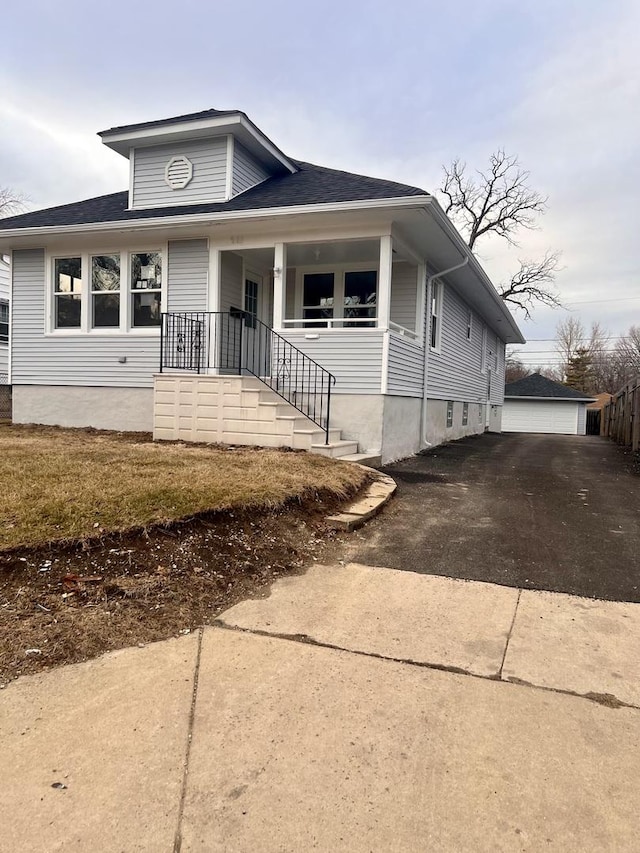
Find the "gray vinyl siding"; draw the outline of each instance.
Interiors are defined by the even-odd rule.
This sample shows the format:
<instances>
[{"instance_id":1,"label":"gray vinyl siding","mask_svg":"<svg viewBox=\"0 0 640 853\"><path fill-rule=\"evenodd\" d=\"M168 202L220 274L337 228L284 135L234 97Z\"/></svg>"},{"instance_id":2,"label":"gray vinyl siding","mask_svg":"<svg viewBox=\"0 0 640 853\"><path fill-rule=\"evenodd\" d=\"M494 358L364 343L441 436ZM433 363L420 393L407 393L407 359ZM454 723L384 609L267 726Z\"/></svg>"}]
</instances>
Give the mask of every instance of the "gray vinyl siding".
<instances>
[{"instance_id":1,"label":"gray vinyl siding","mask_svg":"<svg viewBox=\"0 0 640 853\"><path fill-rule=\"evenodd\" d=\"M45 335L45 257L43 249L14 250L12 263L13 291L12 380L14 385L58 385L136 387L151 387L153 373L157 372L159 365L159 334L110 334ZM126 356L126 363L119 363L118 359Z\"/></svg>"},{"instance_id":2,"label":"gray vinyl siding","mask_svg":"<svg viewBox=\"0 0 640 853\"><path fill-rule=\"evenodd\" d=\"M8 266L4 263L0 256L0 300L9 300L10 292L10 272ZM8 343L0 342L0 375L0 384L4 383L4 377L8 372Z\"/></svg>"},{"instance_id":3,"label":"gray vinyl siding","mask_svg":"<svg viewBox=\"0 0 640 853\"><path fill-rule=\"evenodd\" d=\"M421 397L423 392L424 358L424 351L422 347L411 341L391 333L389 333L389 350L387 391L391 395Z\"/></svg>"},{"instance_id":4,"label":"gray vinyl siding","mask_svg":"<svg viewBox=\"0 0 640 853\"><path fill-rule=\"evenodd\" d=\"M291 329L286 331L285 337L295 346L336 376L336 384L332 390L336 393L365 394L381 394L383 340L384 331L376 329L357 329L324 330L315 329ZM305 337L306 334L318 334L318 339L310 340Z\"/></svg>"},{"instance_id":5,"label":"gray vinyl siding","mask_svg":"<svg viewBox=\"0 0 640 853\"><path fill-rule=\"evenodd\" d=\"M225 137L189 141L180 144L174 143L135 149L134 160L133 193L132 208L152 208L226 200L227 138ZM193 177L184 189L173 190L165 183L165 167L172 156L186 156L193 164Z\"/></svg>"},{"instance_id":6,"label":"gray vinyl siding","mask_svg":"<svg viewBox=\"0 0 640 853\"><path fill-rule=\"evenodd\" d=\"M446 282L443 287L441 326L441 353L430 350L428 358L428 396L433 399L437 399L472 402L486 402L487 396L488 374L481 371L483 322L477 315L472 314L471 340L467 339L468 306ZM487 349L492 339L494 352L496 347L495 335L487 328ZM496 371L492 370L492 392L494 387Z\"/></svg>"},{"instance_id":7,"label":"gray vinyl siding","mask_svg":"<svg viewBox=\"0 0 640 853\"><path fill-rule=\"evenodd\" d=\"M240 309L243 307L243 262L241 256L231 252L222 252L221 275L220 310L227 313L232 307Z\"/></svg>"},{"instance_id":8,"label":"gray vinyl siding","mask_svg":"<svg viewBox=\"0 0 640 853\"><path fill-rule=\"evenodd\" d=\"M208 244L206 239L193 239L195 240L171 241L168 245L168 310L174 312L206 311L208 307L208 277L209 259Z\"/></svg>"},{"instance_id":9,"label":"gray vinyl siding","mask_svg":"<svg viewBox=\"0 0 640 853\"><path fill-rule=\"evenodd\" d=\"M393 264L391 286L391 311L390 316L392 321L412 331L416 331L417 277L417 267L407 262L398 262Z\"/></svg>"},{"instance_id":10,"label":"gray vinyl siding","mask_svg":"<svg viewBox=\"0 0 640 853\"><path fill-rule=\"evenodd\" d=\"M260 183L268 178L269 174L266 169L251 156L238 142L234 142L233 170L232 181L232 196L235 196Z\"/></svg>"}]
</instances>

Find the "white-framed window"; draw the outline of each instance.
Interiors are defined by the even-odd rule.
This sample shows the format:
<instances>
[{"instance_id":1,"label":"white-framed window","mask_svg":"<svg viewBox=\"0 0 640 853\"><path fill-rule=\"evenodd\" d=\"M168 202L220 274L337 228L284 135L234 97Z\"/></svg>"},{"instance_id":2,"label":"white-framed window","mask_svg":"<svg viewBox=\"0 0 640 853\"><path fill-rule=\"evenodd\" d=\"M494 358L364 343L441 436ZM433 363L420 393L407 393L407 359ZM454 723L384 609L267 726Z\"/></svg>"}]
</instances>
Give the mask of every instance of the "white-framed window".
<instances>
[{"instance_id":1,"label":"white-framed window","mask_svg":"<svg viewBox=\"0 0 640 853\"><path fill-rule=\"evenodd\" d=\"M469 403L464 401L462 412L462 426L468 426L469 410Z\"/></svg>"},{"instance_id":2,"label":"white-framed window","mask_svg":"<svg viewBox=\"0 0 640 853\"><path fill-rule=\"evenodd\" d=\"M454 406L454 401L448 401L447 404L446 420L446 424L447 428L451 428L453 426Z\"/></svg>"},{"instance_id":3,"label":"white-framed window","mask_svg":"<svg viewBox=\"0 0 640 853\"><path fill-rule=\"evenodd\" d=\"M104 254L91 256L91 300L92 304L91 317L91 328L120 328L120 291L121 281L120 254Z\"/></svg>"},{"instance_id":4,"label":"white-framed window","mask_svg":"<svg viewBox=\"0 0 640 853\"><path fill-rule=\"evenodd\" d=\"M9 304L8 300L0 299L0 343L8 343L9 333Z\"/></svg>"},{"instance_id":5,"label":"white-framed window","mask_svg":"<svg viewBox=\"0 0 640 853\"><path fill-rule=\"evenodd\" d=\"M482 331L481 350L480 357L480 368L482 373L485 373L487 369L487 330L486 326L482 326Z\"/></svg>"},{"instance_id":6,"label":"white-framed window","mask_svg":"<svg viewBox=\"0 0 640 853\"><path fill-rule=\"evenodd\" d=\"M473 315L471 310L468 310L467 315L466 340L471 341L472 333Z\"/></svg>"},{"instance_id":7,"label":"white-framed window","mask_svg":"<svg viewBox=\"0 0 640 853\"><path fill-rule=\"evenodd\" d=\"M49 255L47 261L47 310L46 333L75 335L80 333L107 334L132 332L157 334L160 328L162 307L166 297L163 273L166 261L166 250L161 248L130 249Z\"/></svg>"},{"instance_id":8,"label":"white-framed window","mask_svg":"<svg viewBox=\"0 0 640 853\"><path fill-rule=\"evenodd\" d=\"M54 318L53 323L55 329L72 329L81 327L83 276L83 263L80 255L70 257L58 257L53 260L53 291L54 295L53 314Z\"/></svg>"},{"instance_id":9,"label":"white-framed window","mask_svg":"<svg viewBox=\"0 0 640 853\"><path fill-rule=\"evenodd\" d=\"M161 253L157 251L143 253L139 252L131 253L130 258L131 304L131 328L143 328L160 326L161 320L162 285L162 260Z\"/></svg>"},{"instance_id":10,"label":"white-framed window","mask_svg":"<svg viewBox=\"0 0 640 853\"><path fill-rule=\"evenodd\" d=\"M433 283L432 288L430 318L430 348L435 351L440 352L441 346L443 291L443 283L438 281Z\"/></svg>"},{"instance_id":11,"label":"white-framed window","mask_svg":"<svg viewBox=\"0 0 640 853\"><path fill-rule=\"evenodd\" d=\"M305 327L330 327L334 326L362 328L375 326L377 312L378 271L366 265L351 265L343 267L300 268L297 293L300 312L296 314L302 317Z\"/></svg>"}]
</instances>

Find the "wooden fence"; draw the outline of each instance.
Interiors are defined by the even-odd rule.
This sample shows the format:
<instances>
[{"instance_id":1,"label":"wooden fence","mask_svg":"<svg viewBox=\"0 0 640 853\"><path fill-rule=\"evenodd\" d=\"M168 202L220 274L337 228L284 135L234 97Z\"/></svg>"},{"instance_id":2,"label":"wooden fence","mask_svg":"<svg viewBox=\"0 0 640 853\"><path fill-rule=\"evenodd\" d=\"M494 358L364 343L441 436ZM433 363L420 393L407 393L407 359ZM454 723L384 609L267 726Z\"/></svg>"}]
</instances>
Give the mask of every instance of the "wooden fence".
<instances>
[{"instance_id":1,"label":"wooden fence","mask_svg":"<svg viewBox=\"0 0 640 853\"><path fill-rule=\"evenodd\" d=\"M631 447L633 451L640 451L640 376L628 382L614 397L612 401L603 408L602 413L601 434L614 440L618 443Z\"/></svg>"}]
</instances>

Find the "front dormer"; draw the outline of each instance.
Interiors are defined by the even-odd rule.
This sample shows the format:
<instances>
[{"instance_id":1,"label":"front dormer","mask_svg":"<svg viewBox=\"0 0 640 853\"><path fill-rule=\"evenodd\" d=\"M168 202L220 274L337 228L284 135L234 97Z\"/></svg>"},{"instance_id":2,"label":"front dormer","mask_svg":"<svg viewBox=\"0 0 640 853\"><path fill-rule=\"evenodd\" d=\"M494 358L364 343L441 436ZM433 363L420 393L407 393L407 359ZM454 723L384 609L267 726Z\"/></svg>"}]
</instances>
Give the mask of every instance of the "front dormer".
<instances>
[{"instance_id":1,"label":"front dormer","mask_svg":"<svg viewBox=\"0 0 640 853\"><path fill-rule=\"evenodd\" d=\"M225 202L261 183L271 177L297 171L296 167L241 111L208 111L157 121L114 128L100 133L103 143L130 160L129 209L146 209Z\"/></svg>"}]
</instances>

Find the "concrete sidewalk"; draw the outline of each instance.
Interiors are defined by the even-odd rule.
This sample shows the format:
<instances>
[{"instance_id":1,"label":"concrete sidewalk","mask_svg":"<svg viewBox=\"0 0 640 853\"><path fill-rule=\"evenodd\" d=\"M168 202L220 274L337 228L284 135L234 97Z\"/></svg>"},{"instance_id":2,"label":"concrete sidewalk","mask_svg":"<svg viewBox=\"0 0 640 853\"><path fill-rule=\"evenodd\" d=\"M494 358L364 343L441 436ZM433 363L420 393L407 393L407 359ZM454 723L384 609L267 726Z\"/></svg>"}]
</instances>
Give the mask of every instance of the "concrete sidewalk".
<instances>
[{"instance_id":1,"label":"concrete sidewalk","mask_svg":"<svg viewBox=\"0 0 640 853\"><path fill-rule=\"evenodd\" d=\"M244 602L224 613L218 625L184 638L117 652L91 662L20 679L0 692L0 749L3 783L0 789L0 851L8 851L267 851L532 851L637 850L636 805L640 798L640 606L609 603L354 565L312 568L306 575L279 581L268 599Z\"/></svg>"}]
</instances>

